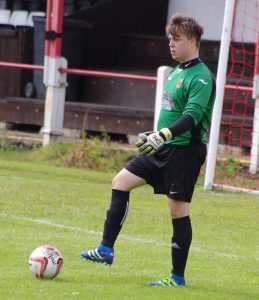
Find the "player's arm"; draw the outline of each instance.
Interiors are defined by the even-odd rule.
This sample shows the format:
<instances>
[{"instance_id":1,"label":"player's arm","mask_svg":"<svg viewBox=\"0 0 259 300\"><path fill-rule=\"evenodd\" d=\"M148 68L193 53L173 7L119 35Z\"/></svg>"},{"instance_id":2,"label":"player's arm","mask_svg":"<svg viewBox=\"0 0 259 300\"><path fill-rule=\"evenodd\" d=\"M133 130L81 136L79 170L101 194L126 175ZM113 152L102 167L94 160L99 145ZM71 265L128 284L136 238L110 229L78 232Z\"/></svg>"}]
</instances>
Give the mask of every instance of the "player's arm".
<instances>
[{"instance_id":1,"label":"player's arm","mask_svg":"<svg viewBox=\"0 0 259 300\"><path fill-rule=\"evenodd\" d=\"M139 139L135 145L139 148L139 152L148 156L152 155L153 154L167 141L171 139L176 136L180 135L186 131L194 127L195 125L194 119L190 115L186 114L168 128L164 128L156 132L148 132L139 134Z\"/></svg>"},{"instance_id":2,"label":"player's arm","mask_svg":"<svg viewBox=\"0 0 259 300\"><path fill-rule=\"evenodd\" d=\"M206 113L212 93L214 93L215 89L215 87L213 79L211 76L204 76L204 78L201 74L199 77L194 78L190 86L190 91L187 104L186 103L185 109L183 113L185 115L189 115L193 118L195 125L199 124L201 120Z\"/></svg>"}]
</instances>

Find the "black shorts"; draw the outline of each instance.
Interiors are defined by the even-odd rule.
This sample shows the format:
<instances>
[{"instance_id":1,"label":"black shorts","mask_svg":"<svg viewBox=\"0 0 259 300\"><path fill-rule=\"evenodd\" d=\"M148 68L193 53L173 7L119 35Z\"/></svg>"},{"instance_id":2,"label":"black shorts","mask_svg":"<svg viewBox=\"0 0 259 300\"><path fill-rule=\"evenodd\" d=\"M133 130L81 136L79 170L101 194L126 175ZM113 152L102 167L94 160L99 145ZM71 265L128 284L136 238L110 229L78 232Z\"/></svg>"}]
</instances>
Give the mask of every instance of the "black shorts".
<instances>
[{"instance_id":1,"label":"black shorts","mask_svg":"<svg viewBox=\"0 0 259 300\"><path fill-rule=\"evenodd\" d=\"M194 189L201 167L205 160L207 151L205 143L200 145L181 146L169 145L165 145L152 156L148 157L144 155L138 155L127 165L126 169L135 175L145 179L147 183L151 185L154 189L154 194L165 194L170 198L176 200L181 200L187 202L191 202Z\"/></svg>"}]
</instances>

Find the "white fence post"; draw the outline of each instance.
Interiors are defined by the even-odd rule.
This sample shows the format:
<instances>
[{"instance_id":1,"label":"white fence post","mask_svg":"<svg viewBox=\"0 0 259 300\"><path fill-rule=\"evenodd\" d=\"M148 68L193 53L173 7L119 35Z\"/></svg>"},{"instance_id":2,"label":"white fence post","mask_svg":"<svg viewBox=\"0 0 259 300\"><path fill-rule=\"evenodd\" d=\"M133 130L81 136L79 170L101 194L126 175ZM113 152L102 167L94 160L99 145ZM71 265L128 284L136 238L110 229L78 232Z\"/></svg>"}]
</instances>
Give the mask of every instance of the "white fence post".
<instances>
[{"instance_id":1,"label":"white fence post","mask_svg":"<svg viewBox=\"0 0 259 300\"><path fill-rule=\"evenodd\" d=\"M44 83L47 87L45 103L44 123L43 134L43 146L47 146L53 141L57 141L63 134L64 107L65 105L66 80L67 76L66 73L60 73L59 68L67 68L67 60L62 57L54 58L46 56L45 60Z\"/></svg>"},{"instance_id":2,"label":"white fence post","mask_svg":"<svg viewBox=\"0 0 259 300\"><path fill-rule=\"evenodd\" d=\"M164 87L165 82L167 78L172 70L172 68L167 66L160 66L157 71L157 75L156 92L155 104L154 111L154 117L153 130L156 131L157 129L157 124L159 116L161 105L162 98Z\"/></svg>"}]
</instances>

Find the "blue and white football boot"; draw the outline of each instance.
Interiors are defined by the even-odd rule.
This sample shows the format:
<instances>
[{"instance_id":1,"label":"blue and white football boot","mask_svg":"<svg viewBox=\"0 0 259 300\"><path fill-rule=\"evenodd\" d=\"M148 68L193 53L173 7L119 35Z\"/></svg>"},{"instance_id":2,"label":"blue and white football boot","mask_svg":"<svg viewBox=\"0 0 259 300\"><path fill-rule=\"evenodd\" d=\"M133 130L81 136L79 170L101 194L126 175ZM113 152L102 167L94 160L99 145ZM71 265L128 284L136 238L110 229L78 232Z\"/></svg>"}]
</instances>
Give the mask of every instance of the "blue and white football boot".
<instances>
[{"instance_id":1,"label":"blue and white football boot","mask_svg":"<svg viewBox=\"0 0 259 300\"><path fill-rule=\"evenodd\" d=\"M111 265L113 263L114 255L114 249L101 244L98 246L99 247L92 250L87 251L83 251L81 254L82 258L83 258L90 261L97 262L103 264Z\"/></svg>"}]
</instances>

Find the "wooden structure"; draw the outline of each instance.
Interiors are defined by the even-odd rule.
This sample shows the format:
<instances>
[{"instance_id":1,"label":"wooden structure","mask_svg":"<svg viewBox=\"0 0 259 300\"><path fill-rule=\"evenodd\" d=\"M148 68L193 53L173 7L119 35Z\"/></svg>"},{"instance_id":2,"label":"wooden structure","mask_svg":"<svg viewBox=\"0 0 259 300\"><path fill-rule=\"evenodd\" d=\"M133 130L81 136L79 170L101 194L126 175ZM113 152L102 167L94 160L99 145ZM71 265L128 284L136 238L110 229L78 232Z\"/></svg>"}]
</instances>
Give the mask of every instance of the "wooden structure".
<instances>
[{"instance_id":1,"label":"wooden structure","mask_svg":"<svg viewBox=\"0 0 259 300\"><path fill-rule=\"evenodd\" d=\"M86 8L80 11L65 17L71 20L86 21L91 25L92 30L87 29L87 44L81 45L85 48L82 69L89 69L155 76L158 67L162 65L175 65L170 56L168 45L168 40L164 32L168 0L142 0L137 12L135 8L138 0L125 1L125 6L120 6L120 0L101 1L95 6ZM78 99L66 99L64 117L64 128L75 129L83 129L99 132L105 130L110 133L116 133L128 135L134 135L141 131L150 130L153 126L153 120L156 86L156 82L130 80L126 79L99 78L92 76L80 76L80 81ZM26 80L32 83L33 71L12 70L0 67L0 77L1 87L5 81L5 87L0 90L0 122L11 124L15 129L15 124L23 124L40 129L43 125L44 100L33 97L25 98ZM28 63L33 63L33 51L38 51L32 47L32 28L17 28L13 36L6 37L6 28L0 28L0 61L10 61ZM204 60L215 75L217 69L220 41L208 41L204 40L201 44L200 51L200 57ZM13 55L8 56L8 49L16 49ZM87 123L85 128L83 119L87 114ZM221 140L224 144L224 132L221 133ZM227 119L228 115L224 115L222 123ZM146 12L147 5L153 9ZM65 45L66 37L64 31L63 40ZM71 77L79 77L74 75L67 75ZM229 129L223 127L223 132Z\"/></svg>"}]
</instances>

